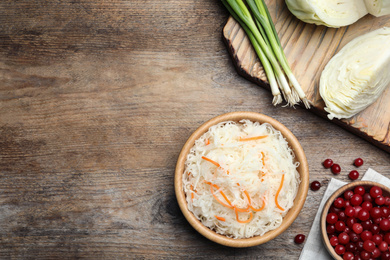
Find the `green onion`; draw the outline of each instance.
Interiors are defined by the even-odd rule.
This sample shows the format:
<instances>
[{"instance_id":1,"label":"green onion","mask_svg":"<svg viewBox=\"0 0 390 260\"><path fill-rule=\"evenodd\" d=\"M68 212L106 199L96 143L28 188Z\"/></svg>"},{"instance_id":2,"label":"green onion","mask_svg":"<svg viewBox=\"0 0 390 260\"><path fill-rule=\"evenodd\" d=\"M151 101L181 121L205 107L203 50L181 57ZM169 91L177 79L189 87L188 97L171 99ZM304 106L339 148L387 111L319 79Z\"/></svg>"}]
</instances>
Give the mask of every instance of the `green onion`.
<instances>
[{"instance_id":1,"label":"green onion","mask_svg":"<svg viewBox=\"0 0 390 260\"><path fill-rule=\"evenodd\" d=\"M231 8L227 2L226 0L222 0L222 2L228 10L229 12L235 20L239 23L246 33L251 43L261 62L268 79L271 89L271 91L274 97L272 103L274 105L280 104L282 101L281 93L280 93L277 81L276 81L274 73L272 67L257 41L256 40L254 36L250 30L245 24L236 14Z\"/></svg>"},{"instance_id":2,"label":"green onion","mask_svg":"<svg viewBox=\"0 0 390 260\"><path fill-rule=\"evenodd\" d=\"M248 36L255 50L261 61L271 86L271 90L274 95L273 105L280 103L280 97L274 96L281 93L274 89L279 86L288 105L293 106L301 100L307 109L311 106L303 90L292 72L285 55L272 20L267 7L263 0L245 0L246 4L241 0L222 0L228 11L244 30ZM292 89L284 76L286 75L292 87ZM250 12L245 4L249 5ZM275 76L277 84L274 82Z\"/></svg>"}]
</instances>

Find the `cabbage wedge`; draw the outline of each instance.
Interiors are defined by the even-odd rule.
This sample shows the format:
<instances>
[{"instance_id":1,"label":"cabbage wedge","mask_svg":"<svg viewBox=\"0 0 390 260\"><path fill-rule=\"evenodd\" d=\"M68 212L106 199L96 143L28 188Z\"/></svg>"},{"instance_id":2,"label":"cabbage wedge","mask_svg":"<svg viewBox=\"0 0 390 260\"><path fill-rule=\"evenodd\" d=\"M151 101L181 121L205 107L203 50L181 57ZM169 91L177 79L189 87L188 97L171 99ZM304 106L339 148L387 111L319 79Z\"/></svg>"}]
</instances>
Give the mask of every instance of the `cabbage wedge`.
<instances>
[{"instance_id":1,"label":"cabbage wedge","mask_svg":"<svg viewBox=\"0 0 390 260\"><path fill-rule=\"evenodd\" d=\"M320 94L326 105L325 110L328 114L328 119L339 118L337 119L349 118L360 112L376 101L381 94L390 84L390 27L384 27L357 37L344 46L328 63L321 74L319 88Z\"/></svg>"},{"instance_id":2,"label":"cabbage wedge","mask_svg":"<svg viewBox=\"0 0 390 260\"><path fill-rule=\"evenodd\" d=\"M374 16L378 17L390 14L390 0L365 0L365 4L369 13Z\"/></svg>"},{"instance_id":3,"label":"cabbage wedge","mask_svg":"<svg viewBox=\"0 0 390 260\"><path fill-rule=\"evenodd\" d=\"M349 25L355 22L368 13L364 0L286 0L287 7L296 17L304 22L319 25L336 28Z\"/></svg>"}]
</instances>

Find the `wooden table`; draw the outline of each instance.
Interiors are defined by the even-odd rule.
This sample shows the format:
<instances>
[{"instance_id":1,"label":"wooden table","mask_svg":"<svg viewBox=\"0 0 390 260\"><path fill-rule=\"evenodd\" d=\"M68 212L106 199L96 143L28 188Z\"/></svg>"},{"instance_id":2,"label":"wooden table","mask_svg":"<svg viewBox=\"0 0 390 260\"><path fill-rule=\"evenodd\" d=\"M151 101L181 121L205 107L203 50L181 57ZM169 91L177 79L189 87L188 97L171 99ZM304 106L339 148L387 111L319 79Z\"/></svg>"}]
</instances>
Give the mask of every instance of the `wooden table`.
<instances>
[{"instance_id":1,"label":"wooden table","mask_svg":"<svg viewBox=\"0 0 390 260\"><path fill-rule=\"evenodd\" d=\"M323 193L332 174L320 165L325 158L332 158L342 166L342 173L337 179L348 181L347 173L354 168L351 164L355 158L362 157L366 162L359 170L362 175L369 166L390 178L390 155L347 131L301 108L272 107L270 92L242 78L236 72L220 35L228 16L220 1L173 0L149 1L134 0L28 1L2 0L0 4L0 259L72 259L77 258L100 259L182 259L186 258L229 259L297 259L303 246L294 244L293 239L298 232L307 235ZM211 242L201 236L187 223L178 207L174 193L173 179L176 160L181 148L191 133L202 123L213 117L227 112L244 110L259 112L272 116L290 128L300 141L306 153L310 168L310 181L319 180L323 186L318 192L310 191L303 210L291 227L283 235L268 243L248 249L227 248Z\"/></svg>"}]
</instances>

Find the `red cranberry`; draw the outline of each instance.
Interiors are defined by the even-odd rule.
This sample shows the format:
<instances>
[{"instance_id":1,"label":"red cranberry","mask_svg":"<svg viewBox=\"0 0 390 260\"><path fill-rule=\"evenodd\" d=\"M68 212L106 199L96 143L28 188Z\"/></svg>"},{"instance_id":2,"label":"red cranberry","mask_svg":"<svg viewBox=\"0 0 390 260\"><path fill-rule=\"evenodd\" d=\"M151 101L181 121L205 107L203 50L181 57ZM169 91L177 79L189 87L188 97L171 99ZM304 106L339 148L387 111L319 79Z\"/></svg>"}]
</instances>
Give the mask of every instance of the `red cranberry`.
<instances>
[{"instance_id":1,"label":"red cranberry","mask_svg":"<svg viewBox=\"0 0 390 260\"><path fill-rule=\"evenodd\" d=\"M358 250L360 252L364 250L363 245L364 245L363 241L359 240L361 241L358 241L356 244L357 248L357 252Z\"/></svg>"},{"instance_id":2,"label":"red cranberry","mask_svg":"<svg viewBox=\"0 0 390 260\"><path fill-rule=\"evenodd\" d=\"M385 241L389 244L390 244L390 231L389 233L385 233L383 239Z\"/></svg>"},{"instance_id":3,"label":"red cranberry","mask_svg":"<svg viewBox=\"0 0 390 260\"><path fill-rule=\"evenodd\" d=\"M371 252L371 255L373 259L377 259L380 255L381 257L381 253L379 249L378 248L374 248L373 252Z\"/></svg>"},{"instance_id":4,"label":"red cranberry","mask_svg":"<svg viewBox=\"0 0 390 260\"><path fill-rule=\"evenodd\" d=\"M360 257L364 260L369 260L371 258L371 254L370 253L366 251L363 251L360 253Z\"/></svg>"},{"instance_id":5,"label":"red cranberry","mask_svg":"<svg viewBox=\"0 0 390 260\"><path fill-rule=\"evenodd\" d=\"M373 235L372 240L377 246L381 244L380 243L382 242L382 236L378 234L374 234L376 235Z\"/></svg>"},{"instance_id":6,"label":"red cranberry","mask_svg":"<svg viewBox=\"0 0 390 260\"><path fill-rule=\"evenodd\" d=\"M355 223L354 225L353 223L353 228L352 228L355 233L358 234L362 233L363 232L363 228L361 224L359 223Z\"/></svg>"},{"instance_id":7,"label":"red cranberry","mask_svg":"<svg viewBox=\"0 0 390 260\"><path fill-rule=\"evenodd\" d=\"M380 223L379 222L379 226L382 231L386 231L390 230L390 220L388 219L382 219Z\"/></svg>"},{"instance_id":8,"label":"red cranberry","mask_svg":"<svg viewBox=\"0 0 390 260\"><path fill-rule=\"evenodd\" d=\"M356 160L355 158L354 165L358 167L359 167L363 165L363 160L361 158L357 158Z\"/></svg>"},{"instance_id":9,"label":"red cranberry","mask_svg":"<svg viewBox=\"0 0 390 260\"><path fill-rule=\"evenodd\" d=\"M364 192L366 192L364 187L360 185L358 186L356 186L354 190L355 195L356 194L358 194L362 196L366 193Z\"/></svg>"},{"instance_id":10,"label":"red cranberry","mask_svg":"<svg viewBox=\"0 0 390 260\"><path fill-rule=\"evenodd\" d=\"M357 246L353 243L349 242L351 243L349 243L345 246L346 250L346 252L350 252L355 253L357 250Z\"/></svg>"},{"instance_id":11,"label":"red cranberry","mask_svg":"<svg viewBox=\"0 0 390 260\"><path fill-rule=\"evenodd\" d=\"M386 218L390 216L390 209L387 207L382 207L381 209L382 213L382 217Z\"/></svg>"},{"instance_id":12,"label":"red cranberry","mask_svg":"<svg viewBox=\"0 0 390 260\"><path fill-rule=\"evenodd\" d=\"M333 234L335 231L335 226L333 225L327 225L326 228L327 234Z\"/></svg>"},{"instance_id":13,"label":"red cranberry","mask_svg":"<svg viewBox=\"0 0 390 260\"><path fill-rule=\"evenodd\" d=\"M375 224L379 224L382 220L383 218L382 217L378 217L378 218L373 219L373 223Z\"/></svg>"},{"instance_id":14,"label":"red cranberry","mask_svg":"<svg viewBox=\"0 0 390 260\"><path fill-rule=\"evenodd\" d=\"M365 221L361 222L362 225L364 230L368 230L371 229L372 225L373 227L373 222L370 220Z\"/></svg>"},{"instance_id":15,"label":"red cranberry","mask_svg":"<svg viewBox=\"0 0 390 260\"><path fill-rule=\"evenodd\" d=\"M344 221L348 218L347 217L344 211L340 211L342 212L339 212L338 217L338 219L344 222L346 222Z\"/></svg>"},{"instance_id":16,"label":"red cranberry","mask_svg":"<svg viewBox=\"0 0 390 260\"><path fill-rule=\"evenodd\" d=\"M361 234L360 236L363 241L370 240L372 239L372 235L371 231L365 230L361 233Z\"/></svg>"},{"instance_id":17,"label":"red cranberry","mask_svg":"<svg viewBox=\"0 0 390 260\"><path fill-rule=\"evenodd\" d=\"M363 200L365 201L372 202L373 200L369 193L365 193L363 196Z\"/></svg>"},{"instance_id":18,"label":"red cranberry","mask_svg":"<svg viewBox=\"0 0 390 260\"><path fill-rule=\"evenodd\" d=\"M370 240L366 240L365 239L364 244L363 246L365 250L369 252L373 252L375 248L376 247L374 242Z\"/></svg>"},{"instance_id":19,"label":"red cranberry","mask_svg":"<svg viewBox=\"0 0 390 260\"><path fill-rule=\"evenodd\" d=\"M346 221L347 226L352 229L354 224L358 222L357 221L355 218L348 218Z\"/></svg>"},{"instance_id":20,"label":"red cranberry","mask_svg":"<svg viewBox=\"0 0 390 260\"><path fill-rule=\"evenodd\" d=\"M321 185L319 181L313 181L310 186L311 190L316 191L320 189Z\"/></svg>"},{"instance_id":21,"label":"red cranberry","mask_svg":"<svg viewBox=\"0 0 390 260\"><path fill-rule=\"evenodd\" d=\"M359 178L359 172L355 170L353 170L348 174L350 175L348 175L351 180L355 180Z\"/></svg>"},{"instance_id":22,"label":"red cranberry","mask_svg":"<svg viewBox=\"0 0 390 260\"><path fill-rule=\"evenodd\" d=\"M331 170L334 175L338 175L341 171L341 168L339 164L334 164L331 166Z\"/></svg>"},{"instance_id":23,"label":"red cranberry","mask_svg":"<svg viewBox=\"0 0 390 260\"><path fill-rule=\"evenodd\" d=\"M368 211L370 211L372 208L373 207L371 202L367 201L363 201L362 205L361 206L362 208Z\"/></svg>"},{"instance_id":24,"label":"red cranberry","mask_svg":"<svg viewBox=\"0 0 390 260\"><path fill-rule=\"evenodd\" d=\"M350 241L355 243L359 241L360 238L359 235L353 232L350 232L348 233L350 237Z\"/></svg>"},{"instance_id":25,"label":"red cranberry","mask_svg":"<svg viewBox=\"0 0 390 260\"><path fill-rule=\"evenodd\" d=\"M348 206L344 209L346 210L344 211L347 216L349 217L353 217L355 214L355 210L352 206Z\"/></svg>"},{"instance_id":26,"label":"red cranberry","mask_svg":"<svg viewBox=\"0 0 390 260\"><path fill-rule=\"evenodd\" d=\"M343 232L339 234L338 239L338 240L340 244L344 244L344 245L348 243L349 243L350 239L349 235L347 233Z\"/></svg>"},{"instance_id":27,"label":"red cranberry","mask_svg":"<svg viewBox=\"0 0 390 260\"><path fill-rule=\"evenodd\" d=\"M354 193L352 192L354 191L348 190L346 191L345 191L343 195L346 200L347 200L351 199Z\"/></svg>"},{"instance_id":28,"label":"red cranberry","mask_svg":"<svg viewBox=\"0 0 390 260\"><path fill-rule=\"evenodd\" d=\"M350 252L346 252L343 256L343 260L354 260L354 254Z\"/></svg>"},{"instance_id":29,"label":"red cranberry","mask_svg":"<svg viewBox=\"0 0 390 260\"><path fill-rule=\"evenodd\" d=\"M381 260L390 260L390 252L383 252L381 256Z\"/></svg>"},{"instance_id":30,"label":"red cranberry","mask_svg":"<svg viewBox=\"0 0 390 260\"><path fill-rule=\"evenodd\" d=\"M364 209L361 209L358 214L358 218L362 221L365 221L369 219L370 218L370 214L368 210Z\"/></svg>"},{"instance_id":31,"label":"red cranberry","mask_svg":"<svg viewBox=\"0 0 390 260\"><path fill-rule=\"evenodd\" d=\"M340 245L336 245L335 250L335 252L339 255L343 255L345 252L345 247L343 245L339 244Z\"/></svg>"},{"instance_id":32,"label":"red cranberry","mask_svg":"<svg viewBox=\"0 0 390 260\"><path fill-rule=\"evenodd\" d=\"M382 196L380 196L375 199L375 203L379 206L383 206L381 205L385 204L385 198Z\"/></svg>"},{"instance_id":33,"label":"red cranberry","mask_svg":"<svg viewBox=\"0 0 390 260\"><path fill-rule=\"evenodd\" d=\"M388 206L390 205L390 197L385 197L385 205Z\"/></svg>"},{"instance_id":34,"label":"red cranberry","mask_svg":"<svg viewBox=\"0 0 390 260\"><path fill-rule=\"evenodd\" d=\"M370 229L371 233L374 234L378 234L380 232L380 228L379 225L373 225Z\"/></svg>"},{"instance_id":35,"label":"red cranberry","mask_svg":"<svg viewBox=\"0 0 390 260\"><path fill-rule=\"evenodd\" d=\"M334 247L339 244L338 239L337 235L336 237L335 235L334 237L330 238L330 244Z\"/></svg>"},{"instance_id":36,"label":"red cranberry","mask_svg":"<svg viewBox=\"0 0 390 260\"><path fill-rule=\"evenodd\" d=\"M357 206L361 204L363 199L362 200L362 196L358 194L354 194L350 201L353 206Z\"/></svg>"},{"instance_id":37,"label":"red cranberry","mask_svg":"<svg viewBox=\"0 0 390 260\"><path fill-rule=\"evenodd\" d=\"M345 222L341 221L337 221L335 225L335 229L340 232L344 231L346 229L346 225Z\"/></svg>"},{"instance_id":38,"label":"red cranberry","mask_svg":"<svg viewBox=\"0 0 390 260\"><path fill-rule=\"evenodd\" d=\"M329 168L333 165L333 161L331 159L327 159L323 162L323 166L328 169Z\"/></svg>"},{"instance_id":39,"label":"red cranberry","mask_svg":"<svg viewBox=\"0 0 390 260\"><path fill-rule=\"evenodd\" d=\"M337 222L338 218L337 214L335 213L328 213L328 214L326 218L326 222L330 224L335 224Z\"/></svg>"},{"instance_id":40,"label":"red cranberry","mask_svg":"<svg viewBox=\"0 0 390 260\"><path fill-rule=\"evenodd\" d=\"M345 204L345 200L344 202L343 198L340 197L338 198L333 202L335 203L333 203L336 208L343 208Z\"/></svg>"},{"instance_id":41,"label":"red cranberry","mask_svg":"<svg viewBox=\"0 0 390 260\"><path fill-rule=\"evenodd\" d=\"M305 239L305 235L301 234L299 234L295 236L294 241L296 244L301 244L303 243Z\"/></svg>"},{"instance_id":42,"label":"red cranberry","mask_svg":"<svg viewBox=\"0 0 390 260\"><path fill-rule=\"evenodd\" d=\"M377 186L373 186L370 190L370 193L371 197L375 199L376 198L382 195L382 190L381 188Z\"/></svg>"},{"instance_id":43,"label":"red cranberry","mask_svg":"<svg viewBox=\"0 0 390 260\"><path fill-rule=\"evenodd\" d=\"M378 218L382 216L382 212L380 208L376 207L375 207L371 209L370 212L370 216L374 219Z\"/></svg>"},{"instance_id":44,"label":"red cranberry","mask_svg":"<svg viewBox=\"0 0 390 260\"><path fill-rule=\"evenodd\" d=\"M381 242L378 247L379 250L383 252L387 251L388 249L388 243L384 241L381 241Z\"/></svg>"}]
</instances>

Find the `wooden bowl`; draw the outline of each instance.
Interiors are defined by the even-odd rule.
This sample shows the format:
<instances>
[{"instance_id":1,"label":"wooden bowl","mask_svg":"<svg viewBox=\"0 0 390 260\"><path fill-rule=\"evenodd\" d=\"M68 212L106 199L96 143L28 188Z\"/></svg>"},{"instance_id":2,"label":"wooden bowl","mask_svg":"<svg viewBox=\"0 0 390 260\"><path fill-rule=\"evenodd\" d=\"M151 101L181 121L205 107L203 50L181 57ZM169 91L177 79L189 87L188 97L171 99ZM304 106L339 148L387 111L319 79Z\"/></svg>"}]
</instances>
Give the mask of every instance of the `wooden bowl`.
<instances>
[{"instance_id":1,"label":"wooden bowl","mask_svg":"<svg viewBox=\"0 0 390 260\"><path fill-rule=\"evenodd\" d=\"M185 217L195 230L207 238L217 243L231 247L246 247L255 246L269 241L278 236L288 228L297 217L304 204L307 195L309 184L309 172L307 160L303 150L300 144L296 138L286 127L276 120L263 114L252 112L233 112L218 116L208 121L199 127L189 138L182 149L177 162L175 173L175 191L179 206ZM224 121L235 121L237 122L243 119L247 119L254 122L267 123L271 124L275 129L279 130L286 139L293 150L295 154L295 158L299 163L298 171L300 175L301 181L297 195L294 201L294 205L288 212L284 218L282 224L276 229L268 232L263 235L250 238L240 239L235 239L219 234L205 226L188 210L185 194L183 188L182 176L185 169L185 162L190 149L194 146L194 142L212 126Z\"/></svg>"},{"instance_id":2,"label":"wooden bowl","mask_svg":"<svg viewBox=\"0 0 390 260\"><path fill-rule=\"evenodd\" d=\"M334 192L330 198L329 198L324 206L322 213L320 222L321 228L322 239L324 244L326 248L330 254L334 259L342 260L343 258L339 256L331 245L326 230L326 217L331 206L335 199L339 197L341 195L346 191L348 190L352 190L356 187L361 185L362 186L367 189L368 188L373 186L377 186L381 188L384 196L389 196L390 194L390 188L387 187L379 183L374 182L370 181L356 181L354 182L343 186Z\"/></svg>"}]
</instances>

